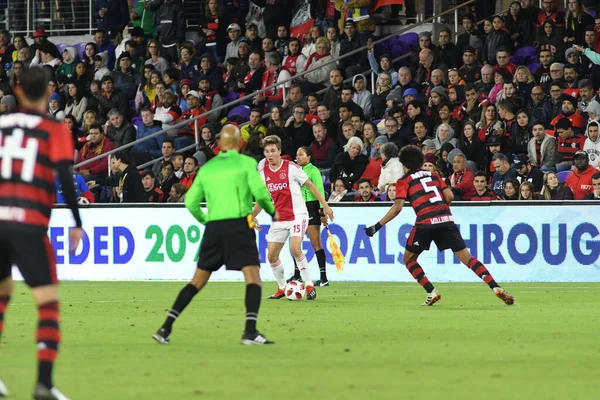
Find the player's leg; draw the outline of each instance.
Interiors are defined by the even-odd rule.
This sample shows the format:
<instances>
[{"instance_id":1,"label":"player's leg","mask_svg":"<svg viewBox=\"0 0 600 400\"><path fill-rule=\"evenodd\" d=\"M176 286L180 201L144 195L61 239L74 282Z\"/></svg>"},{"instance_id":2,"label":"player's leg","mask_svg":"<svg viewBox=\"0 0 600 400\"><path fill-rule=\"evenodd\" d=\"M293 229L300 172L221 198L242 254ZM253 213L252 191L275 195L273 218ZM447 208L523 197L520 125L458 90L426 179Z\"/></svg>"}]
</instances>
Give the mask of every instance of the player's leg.
<instances>
[{"instance_id":1,"label":"player's leg","mask_svg":"<svg viewBox=\"0 0 600 400\"><path fill-rule=\"evenodd\" d=\"M4 316L13 291L14 285L12 278L9 275L0 281L0 340L2 336ZM7 397L9 394L8 390L6 386L0 378L0 397ZM4 268L0 273L1 276L5 276L10 274L10 265L8 265L8 268Z\"/></svg>"},{"instance_id":2,"label":"player's leg","mask_svg":"<svg viewBox=\"0 0 600 400\"><path fill-rule=\"evenodd\" d=\"M307 229L307 233L314 251L318 263L320 275L320 280L314 283L319 286L329 286L326 270L326 258L321 239L321 230L320 225L309 225Z\"/></svg>"},{"instance_id":3,"label":"player's leg","mask_svg":"<svg viewBox=\"0 0 600 400\"><path fill-rule=\"evenodd\" d=\"M287 232L284 240L282 235L277 237L273 237L272 240L278 240L276 241L268 241L267 248L267 258L273 274L278 284L278 288L274 295L269 296L269 299L279 299L285 297L284 291L286 284L283 265L280 259L280 254L287 239Z\"/></svg>"},{"instance_id":4,"label":"player's leg","mask_svg":"<svg viewBox=\"0 0 600 400\"><path fill-rule=\"evenodd\" d=\"M191 281L179 292L173 305L168 313L164 323L152 337L161 344L168 344L170 340L169 337L172 331L172 327L174 322L191 302L195 296L207 283L213 271L209 271L197 268Z\"/></svg>"},{"instance_id":5,"label":"player's leg","mask_svg":"<svg viewBox=\"0 0 600 400\"><path fill-rule=\"evenodd\" d=\"M286 282L297 281L301 280L300 270L299 269L296 261L293 258L294 268L294 272L292 276L286 280Z\"/></svg>"},{"instance_id":6,"label":"player's leg","mask_svg":"<svg viewBox=\"0 0 600 400\"><path fill-rule=\"evenodd\" d=\"M437 290L425 275L424 271L417 260L421 252L416 253L409 250L406 250L403 257L404 264L415 280L424 288L427 293L427 297L425 301L422 305L425 306L431 306L441 299L441 296Z\"/></svg>"},{"instance_id":7,"label":"player's leg","mask_svg":"<svg viewBox=\"0 0 600 400\"><path fill-rule=\"evenodd\" d=\"M513 296L501 288L487 269L477 258L473 257L467 248L454 252L456 256L463 264L469 268L493 290L496 296L502 300L508 305L512 305L514 302Z\"/></svg>"},{"instance_id":8,"label":"player's leg","mask_svg":"<svg viewBox=\"0 0 600 400\"><path fill-rule=\"evenodd\" d=\"M301 248L302 243L306 229L307 221L294 221L294 227L292 231L289 244L290 250L298 266L303 281L306 287L306 297L308 300L312 300L316 299L316 291L314 288L314 284L310 276L308 262Z\"/></svg>"},{"instance_id":9,"label":"player's leg","mask_svg":"<svg viewBox=\"0 0 600 400\"><path fill-rule=\"evenodd\" d=\"M245 303L246 309L246 319L244 332L241 343L247 345L253 345L274 344L256 330L258 314L261 301L262 283L260 275L260 267L257 265L252 265L241 268L244 275L246 287Z\"/></svg>"}]
</instances>

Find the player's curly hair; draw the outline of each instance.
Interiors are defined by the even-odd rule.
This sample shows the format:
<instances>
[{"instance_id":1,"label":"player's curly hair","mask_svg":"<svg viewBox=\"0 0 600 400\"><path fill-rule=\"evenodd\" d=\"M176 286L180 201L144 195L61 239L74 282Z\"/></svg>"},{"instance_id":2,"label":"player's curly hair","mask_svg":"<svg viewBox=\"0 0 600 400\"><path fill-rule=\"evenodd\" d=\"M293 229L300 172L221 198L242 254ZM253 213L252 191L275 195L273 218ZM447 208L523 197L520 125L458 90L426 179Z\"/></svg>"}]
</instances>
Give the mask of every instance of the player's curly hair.
<instances>
[{"instance_id":1,"label":"player's curly hair","mask_svg":"<svg viewBox=\"0 0 600 400\"><path fill-rule=\"evenodd\" d=\"M424 157L421 149L417 147L412 145L408 145L401 149L399 155L399 159L402 164L410 171L420 169L424 162Z\"/></svg>"}]
</instances>

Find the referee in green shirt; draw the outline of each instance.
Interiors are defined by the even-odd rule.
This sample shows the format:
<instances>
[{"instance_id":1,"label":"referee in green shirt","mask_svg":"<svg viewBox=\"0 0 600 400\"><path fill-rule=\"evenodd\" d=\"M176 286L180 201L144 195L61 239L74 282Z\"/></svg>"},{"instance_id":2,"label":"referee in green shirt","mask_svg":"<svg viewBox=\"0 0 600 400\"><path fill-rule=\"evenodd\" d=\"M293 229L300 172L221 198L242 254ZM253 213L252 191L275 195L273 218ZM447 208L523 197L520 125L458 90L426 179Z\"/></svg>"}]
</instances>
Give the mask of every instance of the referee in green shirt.
<instances>
[{"instance_id":1,"label":"referee in green shirt","mask_svg":"<svg viewBox=\"0 0 600 400\"><path fill-rule=\"evenodd\" d=\"M240 139L240 129L233 125L227 125L221 130L220 137L221 152L201 168L193 184L186 194L185 201L186 206L195 218L206 227L201 244L197 268L193 279L179 293L163 325L152 337L160 343L167 344L172 330L172 325L197 293L205 286L212 273L225 265L228 270L242 270L246 285L246 323L241 343L245 345L255 345L274 344L256 330L256 326L261 296L260 264L252 215L253 199L276 221L278 217L269 193L257 170L257 162L253 159L237 152ZM206 201L208 214L204 213L200 206L201 201Z\"/></svg>"}]
</instances>

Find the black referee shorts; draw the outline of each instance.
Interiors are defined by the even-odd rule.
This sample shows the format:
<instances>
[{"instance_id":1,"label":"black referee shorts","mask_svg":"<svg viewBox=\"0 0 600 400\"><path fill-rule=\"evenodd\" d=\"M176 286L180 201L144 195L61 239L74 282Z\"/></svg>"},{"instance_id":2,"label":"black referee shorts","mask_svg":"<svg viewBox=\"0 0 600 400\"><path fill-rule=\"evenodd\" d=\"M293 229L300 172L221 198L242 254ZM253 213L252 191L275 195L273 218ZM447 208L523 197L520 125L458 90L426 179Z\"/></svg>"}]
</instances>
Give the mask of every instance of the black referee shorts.
<instances>
[{"instance_id":1,"label":"black referee shorts","mask_svg":"<svg viewBox=\"0 0 600 400\"><path fill-rule=\"evenodd\" d=\"M0 281L10 277L12 265L17 266L27 285L33 288L58 283L54 251L48 237L45 233L34 233L18 231L0 231Z\"/></svg>"},{"instance_id":2,"label":"black referee shorts","mask_svg":"<svg viewBox=\"0 0 600 400\"><path fill-rule=\"evenodd\" d=\"M451 249L454 253L465 249L466 245L458 228L453 222L436 225L417 225L413 226L405 247L409 251L413 253L418 254L425 250L429 250L431 242L434 241L437 247L441 251Z\"/></svg>"},{"instance_id":3,"label":"black referee shorts","mask_svg":"<svg viewBox=\"0 0 600 400\"><path fill-rule=\"evenodd\" d=\"M321 225L321 221L319 212L320 208L320 203L317 201L310 201L306 203L306 205L308 212L309 217L308 224L310 226L319 226Z\"/></svg>"},{"instance_id":4,"label":"black referee shorts","mask_svg":"<svg viewBox=\"0 0 600 400\"><path fill-rule=\"evenodd\" d=\"M254 229L249 224L247 218L234 219L208 222L200 246L200 251L197 266L200 269L213 272L219 270L224 264L227 270L241 270L243 267L253 265L260 266L260 261L256 241L256 237Z\"/></svg>"}]
</instances>

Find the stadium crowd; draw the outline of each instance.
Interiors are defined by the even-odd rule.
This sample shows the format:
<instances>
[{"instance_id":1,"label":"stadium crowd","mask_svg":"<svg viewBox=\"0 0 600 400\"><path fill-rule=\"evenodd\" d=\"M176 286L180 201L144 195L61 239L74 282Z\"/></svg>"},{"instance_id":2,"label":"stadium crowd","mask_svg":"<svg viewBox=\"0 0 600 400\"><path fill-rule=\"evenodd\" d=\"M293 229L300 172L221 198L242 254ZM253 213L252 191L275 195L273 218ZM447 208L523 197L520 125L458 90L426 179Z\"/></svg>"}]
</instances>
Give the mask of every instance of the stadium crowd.
<instances>
[{"instance_id":1,"label":"stadium crowd","mask_svg":"<svg viewBox=\"0 0 600 400\"><path fill-rule=\"evenodd\" d=\"M600 199L600 98L600 18L580 0L569 0L565 11L553 0L543 0L541 10L533 0L513 1L506 15L462 14L462 31L454 41L452 31L443 27L435 38L430 32L421 32L409 52L399 62L373 45L375 25L371 0L314 1L310 13L321 16L306 36L290 37L292 10L286 0L253 1L261 8L262 20L247 20L249 1L208 0L198 27L199 42L186 40L185 8L180 0L137 1L130 11L127 1L97 1L94 12L98 28L91 42L75 46L57 45L42 28L35 30L32 40L0 30L0 113L9 113L19 107L12 93L24 68L39 64L53 71L47 114L66 123L73 135L79 163L156 133L165 131L114 155L109 164L105 158L78 167L76 183L81 196L92 202L182 202L198 170L219 151L219 131L224 122L241 125L243 153L262 160L262 140L267 134L281 137L283 154L293 160L299 148L309 147L313 162L323 173L330 201L368 202L395 199L395 182L404 173L397 152L406 145L420 146L425 156L424 168L437 171L451 186L457 199L468 201L552 199ZM159 159L150 169L135 173L135 165ZM194 122L173 126L204 114L197 122L200 140L196 143ZM239 98L242 106L220 107ZM366 50L335 60L365 45ZM372 83L369 68L375 73L374 92L369 91ZM294 81L269 88L292 77ZM132 22L128 35L120 34Z\"/></svg>"}]
</instances>

